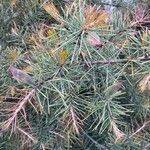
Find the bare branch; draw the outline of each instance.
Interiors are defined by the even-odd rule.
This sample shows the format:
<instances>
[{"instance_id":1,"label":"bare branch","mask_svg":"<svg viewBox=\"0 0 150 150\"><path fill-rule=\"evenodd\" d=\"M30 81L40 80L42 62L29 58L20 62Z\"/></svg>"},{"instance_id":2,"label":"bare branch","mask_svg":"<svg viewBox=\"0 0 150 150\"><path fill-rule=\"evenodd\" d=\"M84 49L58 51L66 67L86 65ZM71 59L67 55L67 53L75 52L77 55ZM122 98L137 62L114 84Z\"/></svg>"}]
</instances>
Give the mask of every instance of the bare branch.
<instances>
[{"instance_id":1,"label":"bare branch","mask_svg":"<svg viewBox=\"0 0 150 150\"><path fill-rule=\"evenodd\" d=\"M15 107L16 107L15 111L13 112L11 117L0 125L0 127L1 131L5 131L6 130L12 125L15 123L19 112L23 109L28 100L31 98L35 91L35 89L33 89L27 94L29 95L25 96L25 98L21 101L18 102ZM15 126L16 128L16 125Z\"/></svg>"},{"instance_id":2,"label":"bare branch","mask_svg":"<svg viewBox=\"0 0 150 150\"><path fill-rule=\"evenodd\" d=\"M71 106L70 110L73 123L74 128L77 134L79 134L78 123L76 119L76 118L73 108Z\"/></svg>"}]
</instances>

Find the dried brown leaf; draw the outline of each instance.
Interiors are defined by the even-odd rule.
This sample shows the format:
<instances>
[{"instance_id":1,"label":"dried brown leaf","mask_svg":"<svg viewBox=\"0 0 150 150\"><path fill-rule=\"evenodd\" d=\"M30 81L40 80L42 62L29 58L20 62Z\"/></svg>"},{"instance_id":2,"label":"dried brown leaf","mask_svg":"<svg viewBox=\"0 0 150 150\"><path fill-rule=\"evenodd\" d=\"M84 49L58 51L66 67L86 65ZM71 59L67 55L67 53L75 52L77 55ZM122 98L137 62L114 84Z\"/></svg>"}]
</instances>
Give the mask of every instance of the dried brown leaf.
<instances>
[{"instance_id":1,"label":"dried brown leaf","mask_svg":"<svg viewBox=\"0 0 150 150\"><path fill-rule=\"evenodd\" d=\"M84 14L85 18L85 21L83 25L83 29L88 30L92 28L101 27L105 27L105 29L107 25L108 27L107 19L108 21L108 12L103 10L99 10L94 6L88 6L85 10Z\"/></svg>"},{"instance_id":2,"label":"dried brown leaf","mask_svg":"<svg viewBox=\"0 0 150 150\"><path fill-rule=\"evenodd\" d=\"M103 45L103 44L99 36L94 32L89 32L87 36L87 40L88 44L94 47L102 47Z\"/></svg>"},{"instance_id":3,"label":"dried brown leaf","mask_svg":"<svg viewBox=\"0 0 150 150\"><path fill-rule=\"evenodd\" d=\"M143 79L139 82L139 89L142 94L144 91L150 91L150 75L148 74L146 75L145 75Z\"/></svg>"},{"instance_id":4,"label":"dried brown leaf","mask_svg":"<svg viewBox=\"0 0 150 150\"><path fill-rule=\"evenodd\" d=\"M111 124L112 130L114 134L116 139L115 138L115 143L121 142L121 141L125 139L125 133L124 133L120 130L119 129L116 123L114 122L116 121L112 121Z\"/></svg>"},{"instance_id":5,"label":"dried brown leaf","mask_svg":"<svg viewBox=\"0 0 150 150\"><path fill-rule=\"evenodd\" d=\"M30 84L34 84L34 82L31 76L26 73L22 70L18 69L15 67L11 65L9 68L9 72L10 72L13 78L19 81Z\"/></svg>"},{"instance_id":6,"label":"dried brown leaf","mask_svg":"<svg viewBox=\"0 0 150 150\"><path fill-rule=\"evenodd\" d=\"M53 3L54 2L44 2L43 7L45 11L51 15L51 17L52 17L59 22L62 23L61 16L58 10Z\"/></svg>"}]
</instances>

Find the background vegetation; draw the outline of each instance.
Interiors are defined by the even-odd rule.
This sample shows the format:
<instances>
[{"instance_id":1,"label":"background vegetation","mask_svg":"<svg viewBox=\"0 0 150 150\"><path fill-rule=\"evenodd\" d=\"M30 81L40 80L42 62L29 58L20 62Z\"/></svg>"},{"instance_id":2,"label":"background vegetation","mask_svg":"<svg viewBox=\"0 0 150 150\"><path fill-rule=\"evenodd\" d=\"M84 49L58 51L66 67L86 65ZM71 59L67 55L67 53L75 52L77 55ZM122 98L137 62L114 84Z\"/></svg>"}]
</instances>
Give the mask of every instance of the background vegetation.
<instances>
[{"instance_id":1,"label":"background vegetation","mask_svg":"<svg viewBox=\"0 0 150 150\"><path fill-rule=\"evenodd\" d=\"M0 3L0 100L0 149L5 150L108 150L146 150L150 149L150 90L150 5L149 1L127 0L106 1L94 0L65 0L59 1L55 0L51 1L37 0L1 0Z\"/></svg>"}]
</instances>

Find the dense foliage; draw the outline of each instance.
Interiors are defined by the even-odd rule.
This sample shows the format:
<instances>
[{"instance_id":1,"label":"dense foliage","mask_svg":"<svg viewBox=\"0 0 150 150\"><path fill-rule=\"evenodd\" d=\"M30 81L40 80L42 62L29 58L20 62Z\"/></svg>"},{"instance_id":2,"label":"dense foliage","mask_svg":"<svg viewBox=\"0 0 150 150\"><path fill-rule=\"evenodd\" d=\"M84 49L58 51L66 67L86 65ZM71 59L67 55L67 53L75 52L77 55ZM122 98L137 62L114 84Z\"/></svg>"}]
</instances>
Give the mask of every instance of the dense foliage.
<instances>
[{"instance_id":1,"label":"dense foliage","mask_svg":"<svg viewBox=\"0 0 150 150\"><path fill-rule=\"evenodd\" d=\"M0 77L0 149L5 150L100 150L145 150L150 149L150 132L149 128L150 124L150 6L149 1L128 0L119 0L115 1L111 0L65 0L59 1L55 0L51 1L37 0L0 0L0 68L1 72Z\"/></svg>"}]
</instances>

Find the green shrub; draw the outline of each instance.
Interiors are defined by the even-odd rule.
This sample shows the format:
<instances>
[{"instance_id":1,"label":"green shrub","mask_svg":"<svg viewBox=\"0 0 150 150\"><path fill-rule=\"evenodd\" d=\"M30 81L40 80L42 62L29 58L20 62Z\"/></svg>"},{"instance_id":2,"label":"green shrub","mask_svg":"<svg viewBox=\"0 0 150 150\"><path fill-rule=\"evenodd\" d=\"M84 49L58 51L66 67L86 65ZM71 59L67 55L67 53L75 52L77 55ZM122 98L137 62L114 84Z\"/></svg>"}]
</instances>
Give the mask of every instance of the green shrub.
<instances>
[{"instance_id":1,"label":"green shrub","mask_svg":"<svg viewBox=\"0 0 150 150\"><path fill-rule=\"evenodd\" d=\"M150 124L150 101L149 97L150 85L150 27L150 16L145 2L140 4L135 1L130 2L122 1L116 1L111 4L103 1L87 1L85 0L44 2L39 0L31 0L17 1L2 1L0 5L0 69L1 67L0 82L0 148L10 150L33 149L37 150L41 149L45 150L86 149L93 150L102 149L106 150L137 149L149 149L149 141L150 133L148 128Z\"/></svg>"}]
</instances>

